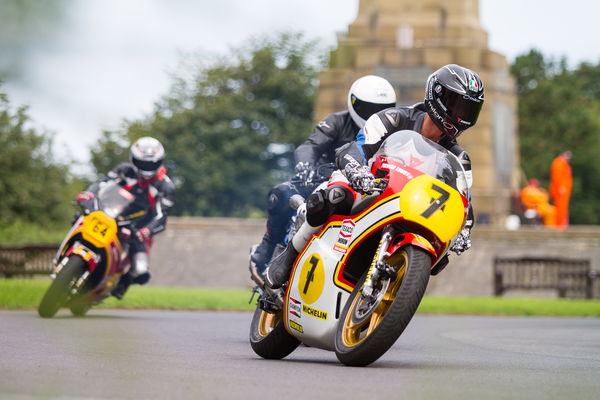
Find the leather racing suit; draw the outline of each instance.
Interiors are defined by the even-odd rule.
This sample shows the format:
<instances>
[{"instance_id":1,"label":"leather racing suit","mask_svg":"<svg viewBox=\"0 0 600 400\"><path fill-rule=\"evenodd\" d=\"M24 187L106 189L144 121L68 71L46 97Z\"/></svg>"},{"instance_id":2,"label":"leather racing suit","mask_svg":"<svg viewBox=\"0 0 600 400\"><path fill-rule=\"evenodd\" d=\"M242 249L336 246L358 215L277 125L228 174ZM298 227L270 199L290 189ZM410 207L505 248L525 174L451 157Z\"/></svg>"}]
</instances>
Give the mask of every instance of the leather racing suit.
<instances>
[{"instance_id":1,"label":"leather racing suit","mask_svg":"<svg viewBox=\"0 0 600 400\"><path fill-rule=\"evenodd\" d=\"M270 259L275 245L284 241L290 219L295 211L289 205L290 198L295 194L299 194L305 198L322 182L327 180L335 168L336 149L355 140L360 129L353 120L349 111L341 111L329 115L319 122L305 142L298 146L294 153L296 164L312 170L318 170L322 179L306 184L299 182L293 178L273 187L267 195L267 231L260 245L251 255L252 261L256 263L259 270L263 270L266 264Z\"/></svg>"},{"instance_id":2,"label":"leather racing suit","mask_svg":"<svg viewBox=\"0 0 600 400\"><path fill-rule=\"evenodd\" d=\"M165 229L169 212L175 202L175 189L174 185L166 173L166 169L162 166L152 180L146 180L139 178L133 165L129 163L121 163L111 170L103 181L114 181L134 195L134 199L118 218L122 227L129 228L131 234L127 237L121 237L128 245L132 265L130 271L120 279L127 284L132 283L145 284L149 279L149 252L152 242L152 237ZM142 240L135 233L146 227L149 235ZM94 183L86 191L97 194L101 183ZM81 205L89 209L86 201Z\"/></svg>"}]
</instances>

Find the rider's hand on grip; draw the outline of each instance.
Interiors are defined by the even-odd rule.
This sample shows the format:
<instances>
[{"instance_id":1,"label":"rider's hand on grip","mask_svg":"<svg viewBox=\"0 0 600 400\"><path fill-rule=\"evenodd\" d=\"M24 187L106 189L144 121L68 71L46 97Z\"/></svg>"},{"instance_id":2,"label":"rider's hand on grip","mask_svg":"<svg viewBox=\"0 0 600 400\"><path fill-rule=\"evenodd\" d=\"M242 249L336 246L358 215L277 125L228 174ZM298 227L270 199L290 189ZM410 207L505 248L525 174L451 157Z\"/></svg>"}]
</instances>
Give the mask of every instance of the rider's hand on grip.
<instances>
[{"instance_id":1,"label":"rider's hand on grip","mask_svg":"<svg viewBox=\"0 0 600 400\"><path fill-rule=\"evenodd\" d=\"M120 229L120 234L121 238L125 240L129 240L132 234L132 233L131 229L123 227L123 228Z\"/></svg>"},{"instance_id":2,"label":"rider's hand on grip","mask_svg":"<svg viewBox=\"0 0 600 400\"><path fill-rule=\"evenodd\" d=\"M295 178L304 184L310 184L315 174L315 169L310 163L306 162L298 162L295 167Z\"/></svg>"},{"instance_id":3,"label":"rider's hand on grip","mask_svg":"<svg viewBox=\"0 0 600 400\"><path fill-rule=\"evenodd\" d=\"M149 240L151 237L151 232L149 228L145 227L143 227L136 232L136 237L140 242L144 242Z\"/></svg>"},{"instance_id":4,"label":"rider's hand on grip","mask_svg":"<svg viewBox=\"0 0 600 400\"><path fill-rule=\"evenodd\" d=\"M468 228L463 228L457 236L454 245L449 249L459 255L471 247L470 232Z\"/></svg>"},{"instance_id":5,"label":"rider's hand on grip","mask_svg":"<svg viewBox=\"0 0 600 400\"><path fill-rule=\"evenodd\" d=\"M85 191L83 191L78 194L77 194L75 198L75 202L80 203L90 200L94 198L94 193Z\"/></svg>"},{"instance_id":6,"label":"rider's hand on grip","mask_svg":"<svg viewBox=\"0 0 600 400\"><path fill-rule=\"evenodd\" d=\"M369 167L352 164L347 164L345 168L345 173L349 181L351 187L355 190L361 193L369 194L375 191L376 187L376 180L368 168Z\"/></svg>"}]
</instances>

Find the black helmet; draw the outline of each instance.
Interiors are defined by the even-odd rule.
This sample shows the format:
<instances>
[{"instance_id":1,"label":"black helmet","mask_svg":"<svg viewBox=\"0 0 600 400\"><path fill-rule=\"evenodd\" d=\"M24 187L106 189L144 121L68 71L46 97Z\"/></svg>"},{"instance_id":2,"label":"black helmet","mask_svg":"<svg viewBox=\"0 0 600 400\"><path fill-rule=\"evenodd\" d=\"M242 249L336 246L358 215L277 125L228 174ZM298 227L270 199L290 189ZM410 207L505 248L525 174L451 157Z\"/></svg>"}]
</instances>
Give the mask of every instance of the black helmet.
<instances>
[{"instance_id":1,"label":"black helmet","mask_svg":"<svg viewBox=\"0 0 600 400\"><path fill-rule=\"evenodd\" d=\"M163 146L157 139L150 137L142 137L135 142L131 147L130 152L130 160L136 169L139 176L148 179L153 178L157 173L163 162L165 153Z\"/></svg>"},{"instance_id":2,"label":"black helmet","mask_svg":"<svg viewBox=\"0 0 600 400\"><path fill-rule=\"evenodd\" d=\"M437 70L428 77L426 85L424 104L430 117L443 134L451 138L455 138L465 130L475 125L484 101L484 90L482 81L474 71L455 64L449 64Z\"/></svg>"}]
</instances>

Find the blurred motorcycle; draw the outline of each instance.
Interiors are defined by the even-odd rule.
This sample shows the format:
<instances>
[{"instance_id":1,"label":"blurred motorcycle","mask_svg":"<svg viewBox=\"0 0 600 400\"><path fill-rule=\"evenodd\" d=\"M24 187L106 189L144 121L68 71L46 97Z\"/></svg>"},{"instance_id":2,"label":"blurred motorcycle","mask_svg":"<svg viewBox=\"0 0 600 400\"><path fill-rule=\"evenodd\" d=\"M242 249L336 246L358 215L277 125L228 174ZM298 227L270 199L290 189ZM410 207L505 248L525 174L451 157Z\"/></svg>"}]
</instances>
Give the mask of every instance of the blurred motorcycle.
<instances>
[{"instance_id":1,"label":"blurred motorcycle","mask_svg":"<svg viewBox=\"0 0 600 400\"><path fill-rule=\"evenodd\" d=\"M53 281L39 304L38 313L43 318L52 318L61 307L68 307L74 316L83 316L90 308L109 296L123 274L127 272L130 266L130 262L125 241L131 233L127 227L129 223L120 216L134 199L132 194L114 182L101 182L97 195L90 201L92 210L86 210L77 219L60 246L55 259L55 267L52 275Z\"/></svg>"}]
</instances>

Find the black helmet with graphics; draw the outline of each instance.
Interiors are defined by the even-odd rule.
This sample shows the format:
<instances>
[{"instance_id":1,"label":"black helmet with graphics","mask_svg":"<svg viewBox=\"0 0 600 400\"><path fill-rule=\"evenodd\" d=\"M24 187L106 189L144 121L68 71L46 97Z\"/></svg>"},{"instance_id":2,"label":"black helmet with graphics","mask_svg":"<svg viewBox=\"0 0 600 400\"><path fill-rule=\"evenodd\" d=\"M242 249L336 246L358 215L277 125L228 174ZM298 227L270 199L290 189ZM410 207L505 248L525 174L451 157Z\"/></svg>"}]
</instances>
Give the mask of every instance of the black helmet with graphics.
<instances>
[{"instance_id":1,"label":"black helmet with graphics","mask_svg":"<svg viewBox=\"0 0 600 400\"><path fill-rule=\"evenodd\" d=\"M450 138L456 138L465 130L475 125L484 101L484 88L481 79L474 71L455 64L449 64L437 70L429 76L426 83L424 104L430 117L443 134Z\"/></svg>"},{"instance_id":2,"label":"black helmet with graphics","mask_svg":"<svg viewBox=\"0 0 600 400\"><path fill-rule=\"evenodd\" d=\"M155 176L162 165L164 159L165 153L163 146L157 139L150 137L142 137L132 144L130 151L130 160L136 169L139 176L146 179L150 179Z\"/></svg>"},{"instance_id":3,"label":"black helmet with graphics","mask_svg":"<svg viewBox=\"0 0 600 400\"><path fill-rule=\"evenodd\" d=\"M348 94L348 109L353 120L358 127L362 128L365 124L366 120L372 115L382 110L396 106L396 94L391 84L385 79L379 76L373 75L366 75L356 80L352 85Z\"/></svg>"}]
</instances>

